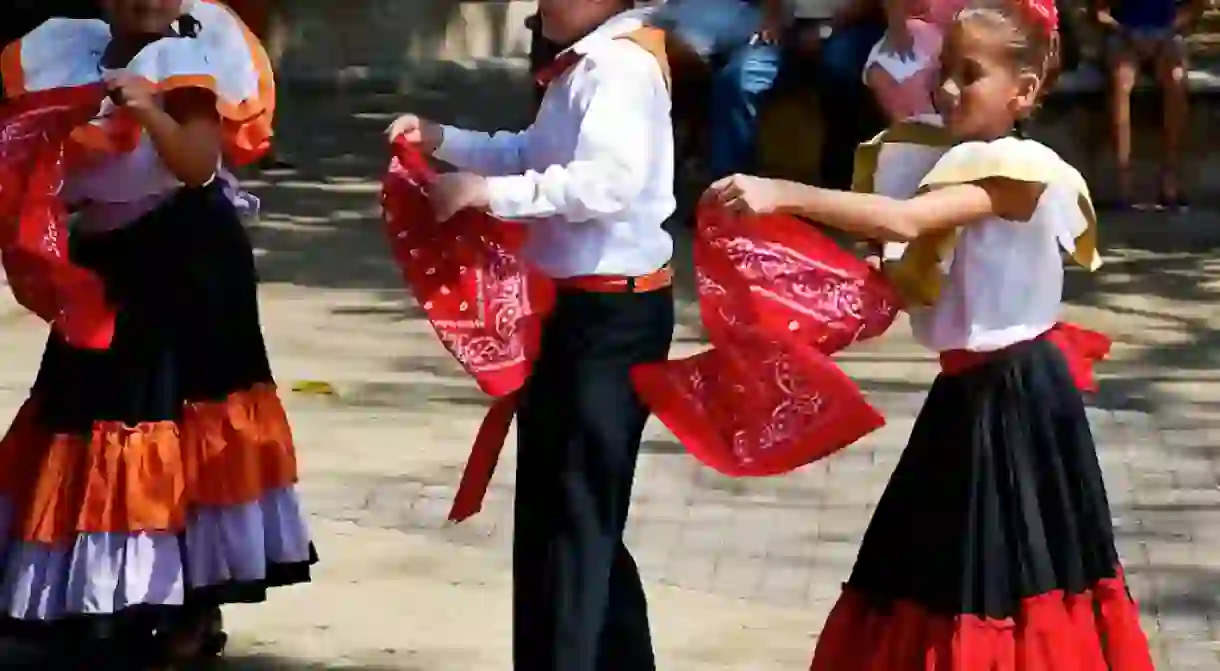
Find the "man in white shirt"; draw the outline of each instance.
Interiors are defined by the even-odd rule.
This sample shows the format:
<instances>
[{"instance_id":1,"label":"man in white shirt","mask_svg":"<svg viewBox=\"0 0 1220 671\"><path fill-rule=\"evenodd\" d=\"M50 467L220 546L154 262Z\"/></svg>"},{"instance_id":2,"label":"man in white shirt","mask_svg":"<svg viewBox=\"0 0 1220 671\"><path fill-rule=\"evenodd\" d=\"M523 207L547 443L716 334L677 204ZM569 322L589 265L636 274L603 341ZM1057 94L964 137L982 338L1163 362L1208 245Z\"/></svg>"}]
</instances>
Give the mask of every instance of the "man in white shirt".
<instances>
[{"instance_id":1,"label":"man in white shirt","mask_svg":"<svg viewBox=\"0 0 1220 671\"><path fill-rule=\"evenodd\" d=\"M535 122L526 131L489 134L443 126L407 114L390 127L391 138L402 135L464 172L445 174L431 189L430 199L442 222L464 207L482 208L499 217L525 222L531 229L524 254L537 267L555 279L560 294L543 336L541 354L519 399L514 554L514 668L518 671L651 671L655 668L644 592L637 567L622 539L642 432L649 412L634 393L629 372L635 364L667 359L673 329L674 311L669 265L673 242L661 225L675 210L668 65L661 49L647 46L646 9L631 10L631 0L539 0L542 28L546 38L572 46L559 55Z\"/></svg>"}]
</instances>

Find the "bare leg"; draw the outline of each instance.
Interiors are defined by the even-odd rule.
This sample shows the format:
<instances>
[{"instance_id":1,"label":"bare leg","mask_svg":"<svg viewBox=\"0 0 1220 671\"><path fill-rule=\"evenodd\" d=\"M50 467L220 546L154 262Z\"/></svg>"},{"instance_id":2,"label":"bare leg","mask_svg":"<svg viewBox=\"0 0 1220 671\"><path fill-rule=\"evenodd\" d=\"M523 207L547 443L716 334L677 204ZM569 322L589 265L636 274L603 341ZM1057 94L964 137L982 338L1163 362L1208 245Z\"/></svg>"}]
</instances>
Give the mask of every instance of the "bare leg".
<instances>
[{"instance_id":1,"label":"bare leg","mask_svg":"<svg viewBox=\"0 0 1220 671\"><path fill-rule=\"evenodd\" d=\"M1111 67L1111 117L1120 197L1125 203L1129 202L1132 195L1131 156L1131 96L1138 74L1138 65L1133 54L1124 50L1114 54Z\"/></svg>"},{"instance_id":2,"label":"bare leg","mask_svg":"<svg viewBox=\"0 0 1220 671\"><path fill-rule=\"evenodd\" d=\"M1179 181L1181 165L1181 141L1188 122L1189 100L1186 63L1179 45L1174 42L1167 42L1157 56L1157 76L1163 92L1163 167L1161 189L1161 199L1170 207L1177 206L1181 198Z\"/></svg>"}]
</instances>

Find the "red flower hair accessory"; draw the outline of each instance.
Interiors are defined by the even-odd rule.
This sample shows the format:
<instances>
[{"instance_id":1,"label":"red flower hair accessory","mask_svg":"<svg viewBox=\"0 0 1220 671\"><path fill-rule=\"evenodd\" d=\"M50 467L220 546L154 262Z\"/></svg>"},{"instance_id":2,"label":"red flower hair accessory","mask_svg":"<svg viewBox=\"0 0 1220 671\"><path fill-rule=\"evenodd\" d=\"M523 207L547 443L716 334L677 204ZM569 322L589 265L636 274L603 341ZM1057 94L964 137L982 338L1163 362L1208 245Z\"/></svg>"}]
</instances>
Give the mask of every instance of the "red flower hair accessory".
<instances>
[{"instance_id":1,"label":"red flower hair accessory","mask_svg":"<svg viewBox=\"0 0 1220 671\"><path fill-rule=\"evenodd\" d=\"M1045 35L1049 36L1057 33L1059 22L1059 13L1054 0L1014 0L1027 20L1041 28Z\"/></svg>"}]
</instances>

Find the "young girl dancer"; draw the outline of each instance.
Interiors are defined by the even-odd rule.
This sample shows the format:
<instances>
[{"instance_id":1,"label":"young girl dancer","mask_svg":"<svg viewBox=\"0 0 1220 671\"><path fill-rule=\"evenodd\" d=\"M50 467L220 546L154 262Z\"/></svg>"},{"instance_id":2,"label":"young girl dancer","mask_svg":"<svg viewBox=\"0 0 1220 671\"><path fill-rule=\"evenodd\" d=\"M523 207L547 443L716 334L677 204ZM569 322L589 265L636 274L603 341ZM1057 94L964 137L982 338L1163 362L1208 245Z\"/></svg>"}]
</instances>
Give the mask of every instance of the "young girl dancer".
<instances>
[{"instance_id":1,"label":"young girl dancer","mask_svg":"<svg viewBox=\"0 0 1220 671\"><path fill-rule=\"evenodd\" d=\"M69 635L88 668L143 668L219 650L219 604L262 601L269 587L307 581L315 558L293 486L298 475L291 434L271 376L259 323L253 255L233 201L233 181L220 164L254 161L267 146L274 99L272 76L261 46L229 10L211 0L102 0L105 20L52 19L3 52L5 96L105 80L112 94L96 121L75 131L65 151L72 161L62 196L78 213L69 247L72 261L100 275L117 316L111 346L103 350L80 349L51 334L32 391L0 445L0 560L5 578L0 587L0 616L19 632L46 631ZM79 646L82 637L103 647Z\"/></svg>"},{"instance_id":2,"label":"young girl dancer","mask_svg":"<svg viewBox=\"0 0 1220 671\"><path fill-rule=\"evenodd\" d=\"M855 568L820 637L811 668L815 671L1020 671L1151 670L1153 666L1135 606L1124 583L1101 472L1076 379L1082 376L1079 330L1057 323L1063 280L1061 247L1090 268L1096 267L1094 214L1083 178L1048 148L1014 133L1015 124L1034 109L1054 55L1056 15L1050 5L991 5L965 9L950 26L941 60L942 82L937 103L956 142L923 178L918 196L904 200L873 194L839 192L739 175L714 184L707 197L743 212L793 212L868 237L912 242L897 265L917 339L940 354L942 368L865 536Z\"/></svg>"}]
</instances>

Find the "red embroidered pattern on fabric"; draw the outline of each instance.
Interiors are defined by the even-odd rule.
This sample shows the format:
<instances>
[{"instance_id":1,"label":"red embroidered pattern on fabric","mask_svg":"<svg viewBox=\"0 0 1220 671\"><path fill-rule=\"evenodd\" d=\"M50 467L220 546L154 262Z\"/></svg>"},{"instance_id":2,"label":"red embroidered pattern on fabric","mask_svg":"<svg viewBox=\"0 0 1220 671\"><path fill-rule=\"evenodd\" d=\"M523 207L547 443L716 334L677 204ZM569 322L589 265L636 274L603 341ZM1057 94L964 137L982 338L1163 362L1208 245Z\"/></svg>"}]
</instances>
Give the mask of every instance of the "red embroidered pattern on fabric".
<instances>
[{"instance_id":1,"label":"red embroidered pattern on fabric","mask_svg":"<svg viewBox=\"0 0 1220 671\"><path fill-rule=\"evenodd\" d=\"M523 227L467 211L442 224L435 222L427 201L427 187L435 177L422 155L399 142L384 184L383 208L393 253L406 281L446 348L489 395L497 398L517 391L528 376L529 366L537 354L542 317L549 312L554 301L554 289L547 277L526 267L518 254L526 233Z\"/></svg>"},{"instance_id":2,"label":"red embroidered pattern on fabric","mask_svg":"<svg viewBox=\"0 0 1220 671\"><path fill-rule=\"evenodd\" d=\"M851 343L880 335L893 323L899 308L898 297L881 275L816 231L810 224L790 217L741 217L707 206L699 212L695 256L701 314L712 349L684 359L640 366L632 373L638 390L647 403L693 455L722 474L763 477L787 472L829 455L883 425L884 419L866 401L856 386L828 357Z\"/></svg>"},{"instance_id":3,"label":"red embroidered pattern on fabric","mask_svg":"<svg viewBox=\"0 0 1220 671\"><path fill-rule=\"evenodd\" d=\"M28 93L0 106L0 249L10 289L19 303L50 323L65 340L74 346L105 350L113 335L115 315L106 302L104 285L96 275L68 261L67 212L59 197L65 173L64 145L72 129L95 117L105 93L101 84Z\"/></svg>"},{"instance_id":4,"label":"red embroidered pattern on fabric","mask_svg":"<svg viewBox=\"0 0 1220 671\"><path fill-rule=\"evenodd\" d=\"M696 247L701 312L713 348L686 359L641 365L632 372L638 393L694 456L718 471L734 475L770 475L787 472L833 452L884 424L882 418L827 356L855 341L879 335L889 327L898 312L897 296L878 273L806 224L784 216L744 220L710 208L701 212ZM512 417L513 395L524 383L538 351L543 320L555 301L550 278L529 268L519 255L526 231L521 225L497 220L484 213L467 211L438 226L427 203L427 185L435 177L420 153L400 140L384 184L383 207L394 255L411 290L446 347L486 393L499 398L482 425L449 518L459 521L479 511Z\"/></svg>"}]
</instances>

